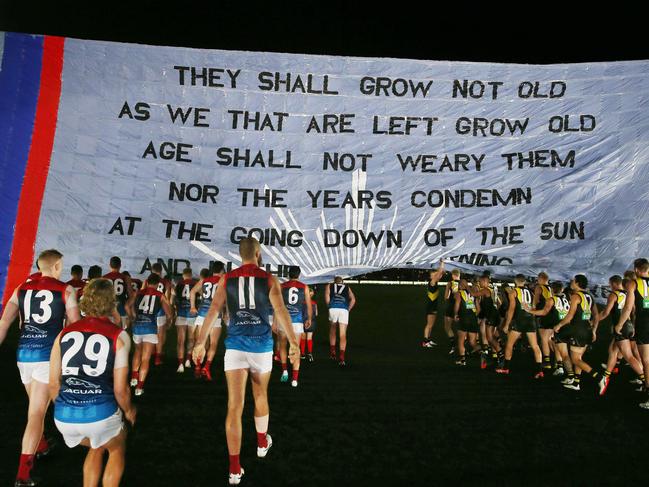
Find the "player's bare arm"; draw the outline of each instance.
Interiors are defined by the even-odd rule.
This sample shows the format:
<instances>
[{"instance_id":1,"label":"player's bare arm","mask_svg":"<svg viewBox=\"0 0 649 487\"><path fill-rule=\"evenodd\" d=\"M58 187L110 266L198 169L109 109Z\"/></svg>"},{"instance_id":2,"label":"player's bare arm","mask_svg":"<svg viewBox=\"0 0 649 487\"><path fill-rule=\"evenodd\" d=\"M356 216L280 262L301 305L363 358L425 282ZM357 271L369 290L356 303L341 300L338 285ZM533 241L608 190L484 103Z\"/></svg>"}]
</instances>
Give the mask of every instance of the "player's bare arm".
<instances>
[{"instance_id":1,"label":"player's bare arm","mask_svg":"<svg viewBox=\"0 0 649 487\"><path fill-rule=\"evenodd\" d=\"M17 295L17 291L14 291L11 298L7 303L0 319L0 345L4 342L9 328L19 315L19 311Z\"/></svg>"},{"instance_id":2,"label":"player's bare arm","mask_svg":"<svg viewBox=\"0 0 649 487\"><path fill-rule=\"evenodd\" d=\"M54 402L59 394L61 377L61 365L60 342L60 334L58 335L53 345L50 356L49 379L48 387L51 401Z\"/></svg>"},{"instance_id":3,"label":"player's bare arm","mask_svg":"<svg viewBox=\"0 0 649 487\"><path fill-rule=\"evenodd\" d=\"M350 300L349 305L349 311L351 311L355 305L356 301L355 295L351 289L352 288L348 288L349 296Z\"/></svg>"}]
</instances>

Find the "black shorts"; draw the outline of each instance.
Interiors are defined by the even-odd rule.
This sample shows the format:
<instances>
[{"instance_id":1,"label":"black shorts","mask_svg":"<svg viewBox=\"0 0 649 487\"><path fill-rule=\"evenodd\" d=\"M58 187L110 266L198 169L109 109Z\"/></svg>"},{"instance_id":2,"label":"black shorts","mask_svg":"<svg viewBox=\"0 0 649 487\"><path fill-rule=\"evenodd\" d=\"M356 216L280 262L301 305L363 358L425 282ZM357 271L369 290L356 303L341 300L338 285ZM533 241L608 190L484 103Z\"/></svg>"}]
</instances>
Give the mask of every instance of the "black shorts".
<instances>
[{"instance_id":1,"label":"black shorts","mask_svg":"<svg viewBox=\"0 0 649 487\"><path fill-rule=\"evenodd\" d=\"M474 314L473 318L469 317L462 319L462 318L457 322L457 326L458 330L469 333L478 333L479 329L478 322L476 317Z\"/></svg>"},{"instance_id":2,"label":"black shorts","mask_svg":"<svg viewBox=\"0 0 649 487\"><path fill-rule=\"evenodd\" d=\"M613 336L615 341L617 342L625 340L629 340L633 334L634 329L633 325L631 321L627 321L623 326L620 334L615 333L613 329Z\"/></svg>"},{"instance_id":3,"label":"black shorts","mask_svg":"<svg viewBox=\"0 0 649 487\"><path fill-rule=\"evenodd\" d=\"M454 300L452 301L447 301L445 311L445 316L450 318L454 318L455 315L454 310L454 304L455 304Z\"/></svg>"},{"instance_id":4,"label":"black shorts","mask_svg":"<svg viewBox=\"0 0 649 487\"><path fill-rule=\"evenodd\" d=\"M587 325L580 325L576 326L571 326L570 333L569 332L570 340L570 345L576 347L585 347L589 346L592 342L592 329Z\"/></svg>"},{"instance_id":5,"label":"black shorts","mask_svg":"<svg viewBox=\"0 0 649 487\"><path fill-rule=\"evenodd\" d=\"M497 309L493 308L492 310L487 310L487 311L484 316L485 322L487 326L496 327L497 327L500 322L500 316Z\"/></svg>"},{"instance_id":6,"label":"black shorts","mask_svg":"<svg viewBox=\"0 0 649 487\"><path fill-rule=\"evenodd\" d=\"M649 323L636 323L635 332L635 340L638 345L649 345Z\"/></svg>"},{"instance_id":7,"label":"black shorts","mask_svg":"<svg viewBox=\"0 0 649 487\"><path fill-rule=\"evenodd\" d=\"M438 300L432 301L428 298L426 305L426 315L428 315L437 314L438 310Z\"/></svg>"},{"instance_id":8,"label":"black shorts","mask_svg":"<svg viewBox=\"0 0 649 487\"><path fill-rule=\"evenodd\" d=\"M532 333L536 332L536 325L534 320L525 320L517 321L513 320L511 324L511 330L521 333Z\"/></svg>"},{"instance_id":9,"label":"black shorts","mask_svg":"<svg viewBox=\"0 0 649 487\"><path fill-rule=\"evenodd\" d=\"M565 325L558 332L554 334L553 341L556 343L562 343L569 344L570 342L570 325Z\"/></svg>"},{"instance_id":10,"label":"black shorts","mask_svg":"<svg viewBox=\"0 0 649 487\"><path fill-rule=\"evenodd\" d=\"M541 317L539 317L539 329L553 329L558 323L554 321L551 317L545 316Z\"/></svg>"}]
</instances>

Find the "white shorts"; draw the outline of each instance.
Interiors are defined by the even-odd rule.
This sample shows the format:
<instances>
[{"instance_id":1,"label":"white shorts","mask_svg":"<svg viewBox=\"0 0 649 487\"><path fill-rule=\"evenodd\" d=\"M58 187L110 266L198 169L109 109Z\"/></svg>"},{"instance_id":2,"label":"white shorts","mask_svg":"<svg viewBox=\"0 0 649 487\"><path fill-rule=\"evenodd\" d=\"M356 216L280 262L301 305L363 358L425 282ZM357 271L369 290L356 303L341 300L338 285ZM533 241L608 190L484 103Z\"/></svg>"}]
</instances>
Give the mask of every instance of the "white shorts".
<instances>
[{"instance_id":1,"label":"white shorts","mask_svg":"<svg viewBox=\"0 0 649 487\"><path fill-rule=\"evenodd\" d=\"M221 328L222 326L222 319L220 315L219 316L212 324L212 328ZM195 326L202 326L206 317L198 316L195 319Z\"/></svg>"},{"instance_id":2,"label":"white shorts","mask_svg":"<svg viewBox=\"0 0 649 487\"><path fill-rule=\"evenodd\" d=\"M304 327L303 323L297 323L293 322L292 324L293 330L295 334L298 338L303 332L304 334ZM285 335L284 330L282 327L278 327L279 329L279 333L283 335Z\"/></svg>"},{"instance_id":3,"label":"white shorts","mask_svg":"<svg viewBox=\"0 0 649 487\"><path fill-rule=\"evenodd\" d=\"M264 373L271 372L273 363L273 352L256 353L230 349L225 351L224 362L224 370L248 369L253 373Z\"/></svg>"},{"instance_id":4,"label":"white shorts","mask_svg":"<svg viewBox=\"0 0 649 487\"><path fill-rule=\"evenodd\" d=\"M191 327L195 326L195 319L197 318L191 317L182 317L178 316L176 319L175 325L178 326L191 326Z\"/></svg>"},{"instance_id":5,"label":"white shorts","mask_svg":"<svg viewBox=\"0 0 649 487\"><path fill-rule=\"evenodd\" d=\"M17 362L18 367L22 383L25 384L29 384L33 379L44 384L49 384L49 362Z\"/></svg>"},{"instance_id":6,"label":"white shorts","mask_svg":"<svg viewBox=\"0 0 649 487\"><path fill-rule=\"evenodd\" d=\"M337 308L329 308L329 321L334 323L347 324L349 323L349 311L345 309Z\"/></svg>"},{"instance_id":7,"label":"white shorts","mask_svg":"<svg viewBox=\"0 0 649 487\"><path fill-rule=\"evenodd\" d=\"M166 322L166 315L161 315L163 316L157 316L157 320L156 318L158 328L159 327L161 327L165 326Z\"/></svg>"},{"instance_id":8,"label":"white shorts","mask_svg":"<svg viewBox=\"0 0 649 487\"><path fill-rule=\"evenodd\" d=\"M129 322L128 316L121 316L121 326L124 330L128 328L128 320Z\"/></svg>"},{"instance_id":9,"label":"white shorts","mask_svg":"<svg viewBox=\"0 0 649 487\"><path fill-rule=\"evenodd\" d=\"M145 342L147 343L158 344L158 338L157 334L146 334L142 335L134 334L132 336L134 344L139 344Z\"/></svg>"},{"instance_id":10,"label":"white shorts","mask_svg":"<svg viewBox=\"0 0 649 487\"><path fill-rule=\"evenodd\" d=\"M92 448L98 448L104 445L119 434L123 428L122 411L118 409L116 413L109 417L103 420L90 423L68 423L59 421L55 419L56 426L62 435L67 446L71 448L78 446L84 438L88 438Z\"/></svg>"}]
</instances>

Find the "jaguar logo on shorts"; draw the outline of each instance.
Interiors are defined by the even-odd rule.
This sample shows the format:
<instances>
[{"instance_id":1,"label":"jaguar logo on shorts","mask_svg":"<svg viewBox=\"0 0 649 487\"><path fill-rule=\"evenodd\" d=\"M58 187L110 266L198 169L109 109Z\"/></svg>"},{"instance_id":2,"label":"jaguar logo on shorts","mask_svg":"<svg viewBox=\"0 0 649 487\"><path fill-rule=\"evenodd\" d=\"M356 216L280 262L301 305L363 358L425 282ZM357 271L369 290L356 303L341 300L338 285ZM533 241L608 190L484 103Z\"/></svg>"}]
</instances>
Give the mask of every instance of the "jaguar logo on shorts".
<instances>
[{"instance_id":1,"label":"jaguar logo on shorts","mask_svg":"<svg viewBox=\"0 0 649 487\"><path fill-rule=\"evenodd\" d=\"M236 316L241 319L248 319L257 318L247 311L243 310L240 310L236 312Z\"/></svg>"},{"instance_id":2,"label":"jaguar logo on shorts","mask_svg":"<svg viewBox=\"0 0 649 487\"><path fill-rule=\"evenodd\" d=\"M99 389L101 386L82 379L76 378L72 378L72 377L65 380L66 384L72 387L73 386L80 386L93 389Z\"/></svg>"}]
</instances>

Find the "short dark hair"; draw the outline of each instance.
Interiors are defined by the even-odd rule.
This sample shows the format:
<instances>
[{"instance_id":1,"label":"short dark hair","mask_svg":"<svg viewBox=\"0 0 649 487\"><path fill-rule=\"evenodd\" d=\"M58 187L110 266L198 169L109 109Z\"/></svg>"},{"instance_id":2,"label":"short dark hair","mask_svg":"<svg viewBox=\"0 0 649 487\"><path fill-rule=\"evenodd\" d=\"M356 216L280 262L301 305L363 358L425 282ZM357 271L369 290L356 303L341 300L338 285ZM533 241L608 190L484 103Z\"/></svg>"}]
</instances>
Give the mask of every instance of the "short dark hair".
<instances>
[{"instance_id":1,"label":"short dark hair","mask_svg":"<svg viewBox=\"0 0 649 487\"><path fill-rule=\"evenodd\" d=\"M216 274L223 272L225 270L225 266L223 262L219 261L215 261L212 266L212 271L215 275Z\"/></svg>"},{"instance_id":2,"label":"short dark hair","mask_svg":"<svg viewBox=\"0 0 649 487\"><path fill-rule=\"evenodd\" d=\"M288 275L290 279L296 279L300 277L301 271L300 267L298 266L290 266L288 270Z\"/></svg>"},{"instance_id":3,"label":"short dark hair","mask_svg":"<svg viewBox=\"0 0 649 487\"><path fill-rule=\"evenodd\" d=\"M563 291L564 287L563 283L560 281L554 281L551 285L552 292L555 294L561 293Z\"/></svg>"},{"instance_id":4,"label":"short dark hair","mask_svg":"<svg viewBox=\"0 0 649 487\"><path fill-rule=\"evenodd\" d=\"M114 256L110 258L110 260L109 264L111 268L116 269L120 269L121 267L121 260L118 256Z\"/></svg>"},{"instance_id":5,"label":"short dark hair","mask_svg":"<svg viewBox=\"0 0 649 487\"><path fill-rule=\"evenodd\" d=\"M71 268L71 274L76 275L83 275L83 270L82 266L78 265L73 265Z\"/></svg>"},{"instance_id":6,"label":"short dark hair","mask_svg":"<svg viewBox=\"0 0 649 487\"><path fill-rule=\"evenodd\" d=\"M649 269L649 261L645 258L639 258L634 260L634 269L638 269L641 272L647 272Z\"/></svg>"},{"instance_id":7,"label":"short dark hair","mask_svg":"<svg viewBox=\"0 0 649 487\"><path fill-rule=\"evenodd\" d=\"M156 285L160 283L161 279L159 275L154 273L151 273L147 278L147 285Z\"/></svg>"},{"instance_id":8,"label":"short dark hair","mask_svg":"<svg viewBox=\"0 0 649 487\"><path fill-rule=\"evenodd\" d=\"M88 268L88 280L94 279L97 278L102 277L102 269L99 265L94 265Z\"/></svg>"},{"instance_id":9,"label":"short dark hair","mask_svg":"<svg viewBox=\"0 0 649 487\"><path fill-rule=\"evenodd\" d=\"M187 275L190 275L190 277L193 273L192 269L189 267L187 267L183 270L182 275L183 277Z\"/></svg>"},{"instance_id":10,"label":"short dark hair","mask_svg":"<svg viewBox=\"0 0 649 487\"><path fill-rule=\"evenodd\" d=\"M202 268L200 272L200 277L204 279L210 276L210 272L209 269L205 268Z\"/></svg>"},{"instance_id":11,"label":"short dark hair","mask_svg":"<svg viewBox=\"0 0 649 487\"><path fill-rule=\"evenodd\" d=\"M158 262L152 263L151 270L156 273L161 273L162 271L162 265Z\"/></svg>"},{"instance_id":12,"label":"short dark hair","mask_svg":"<svg viewBox=\"0 0 649 487\"><path fill-rule=\"evenodd\" d=\"M619 275L614 275L610 277L609 282L615 284L622 284L622 277Z\"/></svg>"},{"instance_id":13,"label":"short dark hair","mask_svg":"<svg viewBox=\"0 0 649 487\"><path fill-rule=\"evenodd\" d=\"M574 280L577 285L582 289L586 289L588 286L588 280L586 276L582 274L578 274L574 276Z\"/></svg>"}]
</instances>

